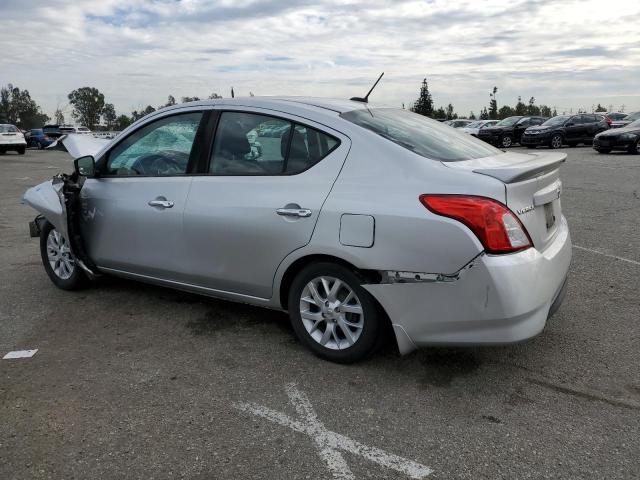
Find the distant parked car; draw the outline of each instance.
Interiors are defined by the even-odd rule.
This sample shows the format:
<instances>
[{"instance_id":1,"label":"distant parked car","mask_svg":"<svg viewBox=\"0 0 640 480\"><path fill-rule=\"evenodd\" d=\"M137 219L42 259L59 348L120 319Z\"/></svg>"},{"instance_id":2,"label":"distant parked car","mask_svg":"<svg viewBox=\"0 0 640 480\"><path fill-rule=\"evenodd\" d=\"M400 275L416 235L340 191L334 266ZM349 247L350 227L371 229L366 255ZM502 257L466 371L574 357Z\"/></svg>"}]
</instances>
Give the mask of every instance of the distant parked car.
<instances>
[{"instance_id":1,"label":"distant parked car","mask_svg":"<svg viewBox=\"0 0 640 480\"><path fill-rule=\"evenodd\" d=\"M604 114L606 120L610 127L614 121L618 121L623 119L628 115L627 113L615 112L609 112Z\"/></svg>"},{"instance_id":2,"label":"distant parked car","mask_svg":"<svg viewBox=\"0 0 640 480\"><path fill-rule=\"evenodd\" d=\"M614 150L625 150L631 153L640 154L640 118L624 127L609 130L596 135L593 142L593 148L600 153L608 153Z\"/></svg>"},{"instance_id":3,"label":"distant parked car","mask_svg":"<svg viewBox=\"0 0 640 480\"><path fill-rule=\"evenodd\" d=\"M461 128L461 130L472 135L473 136L477 137L480 129L483 128L492 126L498 123L498 120L479 120L471 123Z\"/></svg>"},{"instance_id":4,"label":"distant parked car","mask_svg":"<svg viewBox=\"0 0 640 480\"><path fill-rule=\"evenodd\" d=\"M50 145L54 140L54 138L49 136L44 133L43 129L31 129L27 135L25 135L28 147L36 147L42 149Z\"/></svg>"},{"instance_id":5,"label":"distant parked car","mask_svg":"<svg viewBox=\"0 0 640 480\"><path fill-rule=\"evenodd\" d=\"M623 118L619 120L612 121L611 126L611 128L621 128L626 126L639 119L640 119L640 111L636 111L638 112L633 112L627 115Z\"/></svg>"},{"instance_id":6,"label":"distant parked car","mask_svg":"<svg viewBox=\"0 0 640 480\"><path fill-rule=\"evenodd\" d=\"M465 127L471 123L473 122L473 121L465 119L453 119L455 120L450 120L443 122L446 124L454 128L461 128Z\"/></svg>"},{"instance_id":7,"label":"distant parked car","mask_svg":"<svg viewBox=\"0 0 640 480\"><path fill-rule=\"evenodd\" d=\"M45 125L42 129L44 134L49 137L54 139L60 137L64 133L60 130L60 126L56 124L51 124L49 125Z\"/></svg>"},{"instance_id":8,"label":"distant parked car","mask_svg":"<svg viewBox=\"0 0 640 480\"><path fill-rule=\"evenodd\" d=\"M512 116L504 119L493 126L479 129L478 138L488 143L504 148L509 148L515 143L520 143L522 134L528 127L542 124L546 119L545 117L533 116Z\"/></svg>"},{"instance_id":9,"label":"distant parked car","mask_svg":"<svg viewBox=\"0 0 640 480\"><path fill-rule=\"evenodd\" d=\"M15 151L19 154L24 154L26 149L26 142L23 134L16 126L9 124L0 124L0 154L3 154L11 150Z\"/></svg>"},{"instance_id":10,"label":"distant parked car","mask_svg":"<svg viewBox=\"0 0 640 480\"><path fill-rule=\"evenodd\" d=\"M564 144L574 147L580 143L591 144L595 135L608 129L609 126L604 116L600 114L580 114L578 115L562 115L554 117L548 120L541 125L527 128L521 138L521 145L531 148L535 148L538 146L548 146L551 148L561 148Z\"/></svg>"}]
</instances>

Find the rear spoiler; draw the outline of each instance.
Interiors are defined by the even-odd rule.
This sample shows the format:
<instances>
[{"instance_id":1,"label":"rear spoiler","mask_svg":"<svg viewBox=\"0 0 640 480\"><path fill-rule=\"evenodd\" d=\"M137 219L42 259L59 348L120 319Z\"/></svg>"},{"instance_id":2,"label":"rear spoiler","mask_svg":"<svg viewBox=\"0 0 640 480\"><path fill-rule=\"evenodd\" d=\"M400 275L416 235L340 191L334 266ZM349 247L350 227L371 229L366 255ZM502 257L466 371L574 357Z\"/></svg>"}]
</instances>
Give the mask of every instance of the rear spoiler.
<instances>
[{"instance_id":1,"label":"rear spoiler","mask_svg":"<svg viewBox=\"0 0 640 480\"><path fill-rule=\"evenodd\" d=\"M560 164L566 161L567 154L563 153L546 153L525 161L506 166L484 167L473 169L473 172L493 177L507 184L527 180L554 170L558 168Z\"/></svg>"}]
</instances>

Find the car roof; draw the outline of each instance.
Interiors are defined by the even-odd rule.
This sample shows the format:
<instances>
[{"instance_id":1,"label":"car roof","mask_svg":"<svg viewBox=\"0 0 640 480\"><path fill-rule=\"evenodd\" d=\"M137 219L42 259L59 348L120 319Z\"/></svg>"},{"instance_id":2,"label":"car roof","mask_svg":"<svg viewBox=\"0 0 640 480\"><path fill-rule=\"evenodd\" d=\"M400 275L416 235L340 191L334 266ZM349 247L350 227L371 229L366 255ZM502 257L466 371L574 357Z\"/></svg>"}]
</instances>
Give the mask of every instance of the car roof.
<instances>
[{"instance_id":1,"label":"car roof","mask_svg":"<svg viewBox=\"0 0 640 480\"><path fill-rule=\"evenodd\" d=\"M315 97L279 96L255 96L253 97L244 97L204 100L180 104L180 106L192 106L200 105L204 106L217 105L240 106L258 107L274 109L290 107L293 103L300 108L312 110L322 109L342 113L350 111L369 108L382 107L382 105L369 104L362 102L342 99Z\"/></svg>"}]
</instances>

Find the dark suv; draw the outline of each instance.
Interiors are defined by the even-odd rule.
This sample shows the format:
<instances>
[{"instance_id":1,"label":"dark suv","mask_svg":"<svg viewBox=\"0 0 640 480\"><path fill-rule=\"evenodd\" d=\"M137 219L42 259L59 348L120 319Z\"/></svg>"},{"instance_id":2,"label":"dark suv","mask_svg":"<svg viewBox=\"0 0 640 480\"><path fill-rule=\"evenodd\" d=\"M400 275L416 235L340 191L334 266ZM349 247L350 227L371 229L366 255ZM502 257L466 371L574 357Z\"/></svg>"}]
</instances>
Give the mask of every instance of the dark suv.
<instances>
[{"instance_id":1,"label":"dark suv","mask_svg":"<svg viewBox=\"0 0 640 480\"><path fill-rule=\"evenodd\" d=\"M596 114L580 114L576 115L562 115L551 118L539 126L527 128L522 137L521 145L531 148L535 148L538 146L548 146L551 148L559 148L566 144L573 148L580 143L591 144L595 135L609 128L609 126L604 115Z\"/></svg>"},{"instance_id":2,"label":"dark suv","mask_svg":"<svg viewBox=\"0 0 640 480\"><path fill-rule=\"evenodd\" d=\"M542 124L546 119L545 117L533 116L513 116L504 119L493 126L481 129L478 134L478 138L499 147L506 148L511 147L515 142L520 143L520 139L523 133L528 127Z\"/></svg>"}]
</instances>

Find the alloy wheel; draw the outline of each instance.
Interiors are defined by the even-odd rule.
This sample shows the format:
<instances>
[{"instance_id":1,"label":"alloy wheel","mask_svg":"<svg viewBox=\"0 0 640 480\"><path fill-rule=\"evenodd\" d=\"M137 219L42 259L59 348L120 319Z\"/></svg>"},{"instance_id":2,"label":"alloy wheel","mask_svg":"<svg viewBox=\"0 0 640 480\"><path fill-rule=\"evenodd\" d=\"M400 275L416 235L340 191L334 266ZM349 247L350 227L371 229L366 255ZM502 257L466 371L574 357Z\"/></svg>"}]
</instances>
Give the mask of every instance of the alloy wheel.
<instances>
[{"instance_id":1,"label":"alloy wheel","mask_svg":"<svg viewBox=\"0 0 640 480\"><path fill-rule=\"evenodd\" d=\"M561 148L562 144L562 138L558 135L554 135L551 140L551 144L552 148L556 149Z\"/></svg>"},{"instance_id":2,"label":"alloy wheel","mask_svg":"<svg viewBox=\"0 0 640 480\"><path fill-rule=\"evenodd\" d=\"M47 237L46 251L48 260L51 267L56 276L63 280L67 280L73 275L75 268L75 262L68 243L64 237L55 229L51 229Z\"/></svg>"},{"instance_id":3,"label":"alloy wheel","mask_svg":"<svg viewBox=\"0 0 640 480\"><path fill-rule=\"evenodd\" d=\"M506 136L502 138L502 146L505 148L509 148L512 144L512 140L510 136Z\"/></svg>"},{"instance_id":4,"label":"alloy wheel","mask_svg":"<svg viewBox=\"0 0 640 480\"><path fill-rule=\"evenodd\" d=\"M342 350L353 346L358 340L362 333L365 319L362 305L358 297L351 287L338 278L327 276L321 276L313 279L307 283L302 291L299 305L302 322L309 335L318 343L326 348L334 350Z\"/></svg>"}]
</instances>

